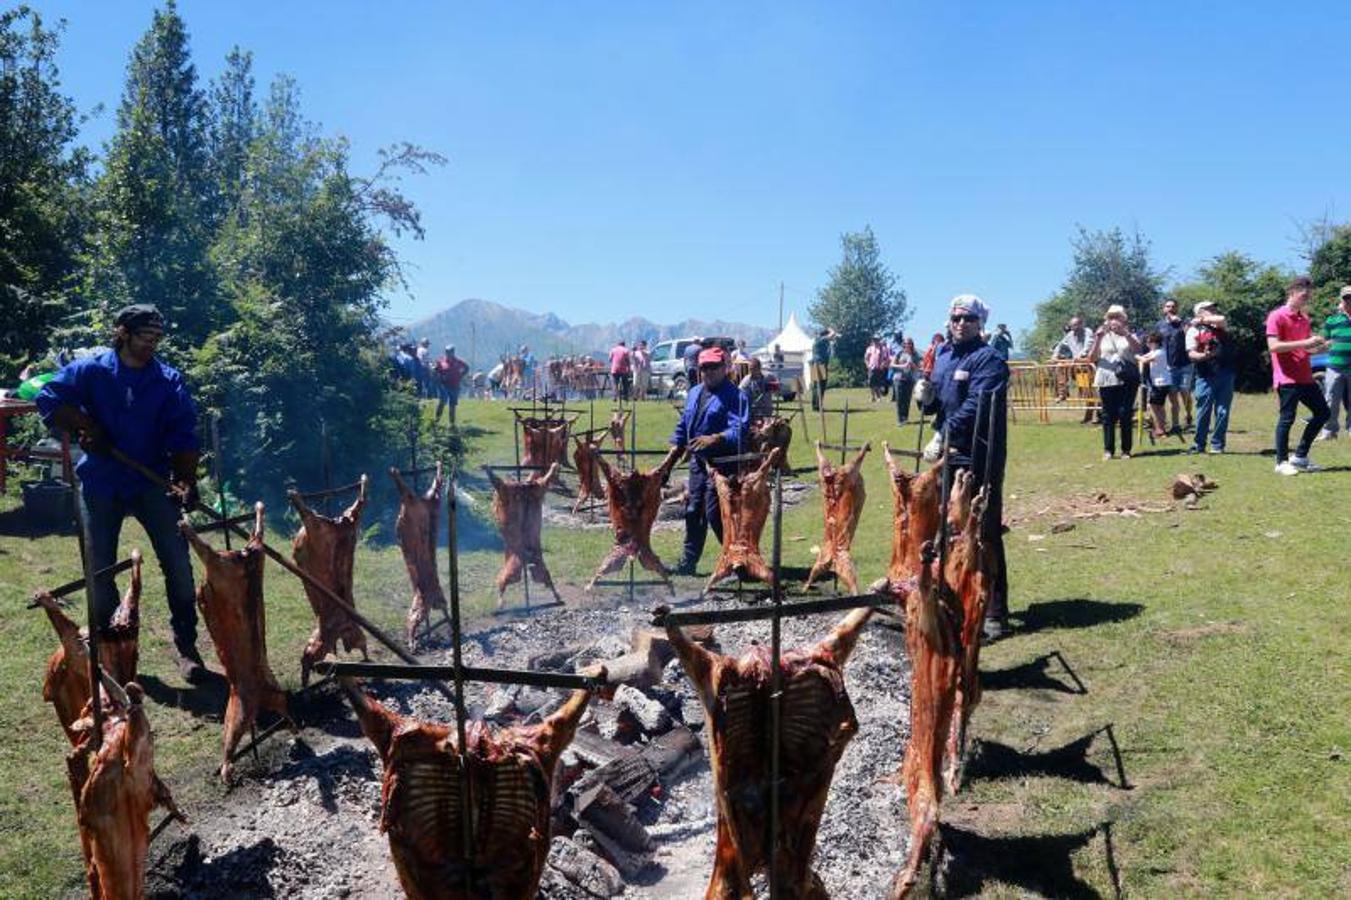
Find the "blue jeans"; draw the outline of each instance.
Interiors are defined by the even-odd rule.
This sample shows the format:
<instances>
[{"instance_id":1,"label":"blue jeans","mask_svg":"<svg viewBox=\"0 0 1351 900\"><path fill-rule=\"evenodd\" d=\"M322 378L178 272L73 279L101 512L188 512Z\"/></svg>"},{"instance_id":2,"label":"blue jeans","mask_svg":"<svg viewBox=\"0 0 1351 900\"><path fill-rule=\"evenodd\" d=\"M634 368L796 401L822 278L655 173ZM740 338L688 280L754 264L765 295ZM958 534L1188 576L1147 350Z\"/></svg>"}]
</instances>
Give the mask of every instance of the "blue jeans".
<instances>
[{"instance_id":1,"label":"blue jeans","mask_svg":"<svg viewBox=\"0 0 1351 900\"><path fill-rule=\"evenodd\" d=\"M1195 434L1194 449L1198 452L1204 452L1208 433L1211 447L1218 450L1224 450L1235 381L1234 372L1212 375L1196 375L1194 387L1194 397L1196 405ZM1211 432L1212 412L1215 426Z\"/></svg>"},{"instance_id":2,"label":"blue jeans","mask_svg":"<svg viewBox=\"0 0 1351 900\"><path fill-rule=\"evenodd\" d=\"M81 501L90 536L91 564L96 571L110 566L117 561L119 535L125 517L130 514L142 525L150 540L164 575L175 645L180 651L195 648L197 619L194 582L187 543L177 528L182 513L160 488L152 488L130 499L81 492ZM113 577L109 575L97 579L95 585L95 613L101 628L106 627L119 602Z\"/></svg>"},{"instance_id":3,"label":"blue jeans","mask_svg":"<svg viewBox=\"0 0 1351 900\"><path fill-rule=\"evenodd\" d=\"M685 535L680 567L690 569L694 568L702 555L708 529L711 527L720 543L723 536L719 505L713 475L702 460L695 458L691 463L688 484L688 496L685 512Z\"/></svg>"}]
</instances>

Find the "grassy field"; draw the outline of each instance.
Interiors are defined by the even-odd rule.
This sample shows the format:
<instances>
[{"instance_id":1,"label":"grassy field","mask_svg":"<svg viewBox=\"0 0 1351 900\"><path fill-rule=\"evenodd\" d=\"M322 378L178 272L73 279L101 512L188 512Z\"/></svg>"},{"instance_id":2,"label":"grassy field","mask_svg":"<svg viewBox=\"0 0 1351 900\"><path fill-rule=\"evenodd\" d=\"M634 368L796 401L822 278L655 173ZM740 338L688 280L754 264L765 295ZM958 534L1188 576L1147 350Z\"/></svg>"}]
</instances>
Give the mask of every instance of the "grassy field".
<instances>
[{"instance_id":1,"label":"grassy field","mask_svg":"<svg viewBox=\"0 0 1351 900\"><path fill-rule=\"evenodd\" d=\"M1270 443L1275 401L1265 396L1239 398L1226 457L1183 457L1177 441L1129 461L1101 462L1099 431L1070 422L1014 424L1006 513L1017 522L1008 537L1015 636L985 651L986 699L975 715L967 788L944 806L953 845L976 866L954 878L953 891L987 896L1112 894L1115 882L1129 896L1345 896L1351 893L1347 751L1351 736L1348 655L1346 506L1351 494L1351 440L1317 448L1326 473L1283 480L1260 451ZM12 490L0 503L0 684L0 897L46 897L80 883L80 859L64 766L65 741L40 693L44 665L55 639L43 615L22 608L32 591L79 575L73 539L29 533ZM156 732L158 769L187 812L223 791L213 776L221 746L217 713L177 679L171 664L161 579L151 570L144 597L141 666ZM490 582L500 558L479 465L513 459L513 437L506 405L471 402L460 406L469 451L461 569L471 610L483 614L496 598ZM890 498L879 453L883 438L913 447L914 426L898 431L889 407L869 405L861 391L847 393L855 410L849 438L874 441L874 456L864 465L869 497L854 552L865 583L883 572L889 550ZM268 632L273 668L287 687L298 683L298 655L312 623L297 581L270 565L267 576ZM409 588L397 548L370 544L360 549L356 568L358 604L380 624L399 634ZM579 590L611 542L605 530L545 528L545 556L569 603L585 601ZM1173 475L1198 469L1222 485L1195 510L1150 511L1138 517L1074 518L1074 511L1122 502L1161 508ZM822 526L816 494L785 515L785 564L808 566ZM647 448L665 441L675 417L668 405L641 406L637 440ZM670 564L678 557L679 531L658 532L654 548ZM128 522L122 547L147 546L137 526ZM812 459L799 431L793 444L795 465ZM1111 739L1118 744L1128 788L1120 785Z\"/></svg>"}]
</instances>

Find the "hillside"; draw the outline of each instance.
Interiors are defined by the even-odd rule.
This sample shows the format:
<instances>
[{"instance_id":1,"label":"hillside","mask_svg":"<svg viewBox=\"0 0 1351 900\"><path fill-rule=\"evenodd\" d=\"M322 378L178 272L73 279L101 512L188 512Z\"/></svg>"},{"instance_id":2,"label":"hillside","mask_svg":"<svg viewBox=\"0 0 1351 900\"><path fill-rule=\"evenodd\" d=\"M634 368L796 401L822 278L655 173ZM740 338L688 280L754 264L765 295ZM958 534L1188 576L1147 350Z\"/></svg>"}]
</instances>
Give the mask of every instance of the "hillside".
<instances>
[{"instance_id":1,"label":"hillside","mask_svg":"<svg viewBox=\"0 0 1351 900\"><path fill-rule=\"evenodd\" d=\"M688 319L670 324L658 324L638 316L621 322L605 324L588 323L572 325L552 313L533 313L478 299L469 299L407 327L406 333L415 339L430 338L434 353L449 343L475 368L486 368L497 355L526 344L541 358L554 354L603 354L620 338L632 343L640 339L651 341L691 335L724 335L746 339L752 347L761 346L776 333L774 328L717 320Z\"/></svg>"}]
</instances>

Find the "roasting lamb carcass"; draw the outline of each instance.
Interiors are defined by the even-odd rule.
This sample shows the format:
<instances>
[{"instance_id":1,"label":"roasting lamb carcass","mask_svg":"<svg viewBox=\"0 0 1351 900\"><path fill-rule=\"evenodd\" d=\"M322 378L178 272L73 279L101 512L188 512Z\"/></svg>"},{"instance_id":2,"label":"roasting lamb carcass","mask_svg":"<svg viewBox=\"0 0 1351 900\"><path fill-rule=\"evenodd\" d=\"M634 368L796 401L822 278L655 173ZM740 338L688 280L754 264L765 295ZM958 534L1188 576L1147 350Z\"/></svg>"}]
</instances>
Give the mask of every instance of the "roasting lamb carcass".
<instances>
[{"instance_id":1,"label":"roasting lamb carcass","mask_svg":"<svg viewBox=\"0 0 1351 900\"><path fill-rule=\"evenodd\" d=\"M470 723L467 732L467 780L474 812L472 859L465 860L461 762L452 727L419 721L395 714L369 696L350 678L340 680L357 714L362 730L378 751L383 763L381 831L388 834L392 857L403 889L413 900L533 900L549 849L552 782L556 761L571 741L590 697L587 691L576 691L560 709L538 725L514 727L494 733L481 720ZM473 878L474 893L465 892L466 863Z\"/></svg>"},{"instance_id":2,"label":"roasting lamb carcass","mask_svg":"<svg viewBox=\"0 0 1351 900\"><path fill-rule=\"evenodd\" d=\"M780 449L779 465L780 471L787 475L792 471L788 458L792 435L792 428L788 421L781 417L770 417L752 423L750 430L750 447L756 452L767 453L776 448Z\"/></svg>"},{"instance_id":3,"label":"roasting lamb carcass","mask_svg":"<svg viewBox=\"0 0 1351 900\"><path fill-rule=\"evenodd\" d=\"M407 616L407 638L410 648L417 649L417 631L426 625L432 609L447 610L447 604L439 579L436 563L436 548L443 484L442 467L438 462L434 479L425 494L418 496L403 480L397 468L391 467L389 472L400 494L401 501L396 523L396 532L413 591L411 603Z\"/></svg>"},{"instance_id":4,"label":"roasting lamb carcass","mask_svg":"<svg viewBox=\"0 0 1351 900\"><path fill-rule=\"evenodd\" d=\"M43 608L57 635L60 645L49 658L43 690L43 699L52 703L61 724L72 744L78 740L72 725L81 718L90 699L88 649L84 633L67 617L56 599L46 592L34 596L34 602ZM108 624L99 634L99 655L102 668L117 684L124 684L137 678L139 630L139 602L142 586L142 555L138 549L131 552L132 567L128 588Z\"/></svg>"},{"instance_id":5,"label":"roasting lamb carcass","mask_svg":"<svg viewBox=\"0 0 1351 900\"><path fill-rule=\"evenodd\" d=\"M618 410L613 412L608 424L608 432L613 441L615 448L622 453L626 450L626 428L630 420L631 410Z\"/></svg>"},{"instance_id":6,"label":"roasting lamb carcass","mask_svg":"<svg viewBox=\"0 0 1351 900\"><path fill-rule=\"evenodd\" d=\"M810 589L815 580L832 570L851 593L858 593L857 572L850 553L853 538L864 507L866 493L860 468L862 461L871 448L870 443L865 443L853 460L838 469L825 458L819 440L815 446L822 492L822 501L824 520L824 537L815 562L804 586L804 590Z\"/></svg>"},{"instance_id":7,"label":"roasting lamb carcass","mask_svg":"<svg viewBox=\"0 0 1351 900\"><path fill-rule=\"evenodd\" d=\"M918 475L910 475L898 465L887 442L883 442L884 458L890 476L893 498L893 521L891 562L885 580L873 586L875 590L886 590L899 596L912 588L921 568L921 549L924 543L935 538L939 530L942 463Z\"/></svg>"},{"instance_id":8,"label":"roasting lamb carcass","mask_svg":"<svg viewBox=\"0 0 1351 900\"><path fill-rule=\"evenodd\" d=\"M564 420L532 418L521 418L524 451L521 462L522 466L536 466L545 467L555 464L562 466L566 463L566 455L570 425L575 420L571 418Z\"/></svg>"},{"instance_id":9,"label":"roasting lamb carcass","mask_svg":"<svg viewBox=\"0 0 1351 900\"><path fill-rule=\"evenodd\" d=\"M918 881L938 824L944 787L944 761L952 724L962 660L962 600L954 594L948 572L961 576L966 557L958 551L948 557L945 571L940 569L932 540L921 549L922 560L915 589L908 595L905 637L911 668L912 685L910 715L910 735L902 765L910 825L910 846L906 865L892 883L892 900L908 897Z\"/></svg>"},{"instance_id":10,"label":"roasting lamb carcass","mask_svg":"<svg viewBox=\"0 0 1351 900\"><path fill-rule=\"evenodd\" d=\"M543 558L541 539L543 497L560 469L555 461L544 474L537 473L524 480L503 481L490 469L488 473L494 492L492 510L504 542L504 563L495 580L499 596L497 608L503 607L506 586L522 579L523 572L528 566L531 577L551 591L555 599L561 601Z\"/></svg>"},{"instance_id":11,"label":"roasting lamb carcass","mask_svg":"<svg viewBox=\"0 0 1351 900\"><path fill-rule=\"evenodd\" d=\"M224 753L219 775L228 782L232 772L231 757L247 729L252 727L261 708L269 709L294 724L289 714L287 694L278 684L268 664L263 590L264 552L262 545L264 508L262 503L256 503L254 533L243 549L230 551L216 551L198 536L185 519L180 522L180 530L190 543L205 567L205 576L197 591L197 602L229 684L229 694L224 719Z\"/></svg>"},{"instance_id":12,"label":"roasting lamb carcass","mask_svg":"<svg viewBox=\"0 0 1351 900\"><path fill-rule=\"evenodd\" d=\"M756 646L737 659L709 651L690 641L678 626L666 625L667 633L706 711L718 818L716 854L705 900L751 900L751 878L770 862L766 838L769 829L771 664L769 647ZM778 880L783 897L822 900L829 895L810 865L817 834L835 767L858 726L844 683L843 669L872 608L852 610L824 640L812 647L791 650L781 656L780 764L781 790L778 833L772 836L777 848Z\"/></svg>"},{"instance_id":13,"label":"roasting lamb carcass","mask_svg":"<svg viewBox=\"0 0 1351 900\"><path fill-rule=\"evenodd\" d=\"M723 533L721 551L704 590L711 590L717 582L734 573L741 578L753 577L773 586L774 577L759 550L759 541L770 510L771 498L769 471L777 465L781 452L777 447L765 457L758 468L746 474L728 477L715 470L713 474L717 490Z\"/></svg>"},{"instance_id":14,"label":"roasting lamb carcass","mask_svg":"<svg viewBox=\"0 0 1351 900\"><path fill-rule=\"evenodd\" d=\"M955 474L950 503L950 521L953 534L947 561L948 583L958 599L962 610L961 647L961 663L958 673L953 712L945 756L945 784L949 795L958 790L967 724L981 697L979 674L979 652L989 587L993 584L993 554L982 538L983 519L988 503L988 489L974 493L975 478L966 470Z\"/></svg>"},{"instance_id":15,"label":"roasting lamb carcass","mask_svg":"<svg viewBox=\"0 0 1351 900\"><path fill-rule=\"evenodd\" d=\"M598 451L605 438L605 431L587 435L578 435L573 438L576 443L573 458L579 477L578 495L571 511L575 514L586 500L603 498L605 496L603 484L596 461L599 457Z\"/></svg>"},{"instance_id":16,"label":"roasting lamb carcass","mask_svg":"<svg viewBox=\"0 0 1351 900\"><path fill-rule=\"evenodd\" d=\"M157 806L163 806L179 821L187 821L154 771L152 732L142 705L142 689L134 681L122 688L105 676L102 698L102 743L95 749L92 718L87 716L74 725L78 738L67 758L67 772L74 799L90 895L95 900L139 900L143 895L149 832L148 814Z\"/></svg>"},{"instance_id":17,"label":"roasting lamb carcass","mask_svg":"<svg viewBox=\"0 0 1351 900\"><path fill-rule=\"evenodd\" d=\"M349 507L335 519L315 513L296 491L289 492L288 497L301 518L302 527L293 540L293 560L299 568L354 608L353 569L361 515L367 496L367 478L364 474L360 480L357 497ZM306 583L305 592L316 618L315 628L302 654L301 667L301 684L308 684L311 666L337 650L340 639L347 651L359 650L365 660L369 660L365 632L347 611L332 601L325 593Z\"/></svg>"},{"instance_id":18,"label":"roasting lamb carcass","mask_svg":"<svg viewBox=\"0 0 1351 900\"><path fill-rule=\"evenodd\" d=\"M618 570L626 559L636 558L643 567L659 576L674 594L674 587L669 578L669 572L650 546L651 531L662 502L661 491L672 469L683 453L682 448L672 447L660 465L651 471L616 472L597 451L592 451L592 461L602 472L606 481L610 516L616 542L585 589L591 590L601 576Z\"/></svg>"}]
</instances>

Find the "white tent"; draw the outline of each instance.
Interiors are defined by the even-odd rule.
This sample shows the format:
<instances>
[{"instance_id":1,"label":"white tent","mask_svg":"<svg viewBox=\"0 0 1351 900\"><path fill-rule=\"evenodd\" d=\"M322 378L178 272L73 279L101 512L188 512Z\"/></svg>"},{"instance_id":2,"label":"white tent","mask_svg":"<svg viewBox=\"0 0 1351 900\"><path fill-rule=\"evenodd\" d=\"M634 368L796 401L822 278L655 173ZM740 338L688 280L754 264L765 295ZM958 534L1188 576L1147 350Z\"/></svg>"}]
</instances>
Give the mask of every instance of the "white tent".
<instances>
[{"instance_id":1,"label":"white tent","mask_svg":"<svg viewBox=\"0 0 1351 900\"><path fill-rule=\"evenodd\" d=\"M754 355L768 363L772 361L775 344L784 355L783 371L778 373L787 384L797 379L801 380L801 389L805 390L810 385L810 368L813 340L799 324L794 313L790 313L789 319L778 334L769 340L765 346L755 351Z\"/></svg>"}]
</instances>

